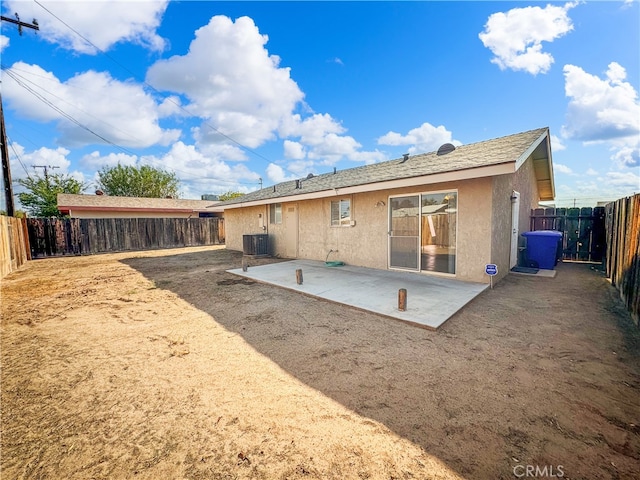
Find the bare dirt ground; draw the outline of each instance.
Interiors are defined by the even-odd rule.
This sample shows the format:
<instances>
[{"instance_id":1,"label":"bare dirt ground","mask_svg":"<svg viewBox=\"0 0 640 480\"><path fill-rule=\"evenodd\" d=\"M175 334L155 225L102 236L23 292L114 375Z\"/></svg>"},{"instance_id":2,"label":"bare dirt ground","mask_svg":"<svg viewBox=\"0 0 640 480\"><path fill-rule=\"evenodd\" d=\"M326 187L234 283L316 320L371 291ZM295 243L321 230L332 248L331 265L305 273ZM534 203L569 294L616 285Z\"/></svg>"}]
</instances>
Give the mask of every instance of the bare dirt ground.
<instances>
[{"instance_id":1,"label":"bare dirt ground","mask_svg":"<svg viewBox=\"0 0 640 480\"><path fill-rule=\"evenodd\" d=\"M1 479L246 479L503 479L524 478L527 471L549 478L594 479L635 478L640 468L640 334L604 276L587 265L561 264L556 279L509 275L492 290L486 291L435 332L226 274L225 269L241 266L241 254L212 247L39 260L2 279L1 380Z\"/></svg>"}]
</instances>

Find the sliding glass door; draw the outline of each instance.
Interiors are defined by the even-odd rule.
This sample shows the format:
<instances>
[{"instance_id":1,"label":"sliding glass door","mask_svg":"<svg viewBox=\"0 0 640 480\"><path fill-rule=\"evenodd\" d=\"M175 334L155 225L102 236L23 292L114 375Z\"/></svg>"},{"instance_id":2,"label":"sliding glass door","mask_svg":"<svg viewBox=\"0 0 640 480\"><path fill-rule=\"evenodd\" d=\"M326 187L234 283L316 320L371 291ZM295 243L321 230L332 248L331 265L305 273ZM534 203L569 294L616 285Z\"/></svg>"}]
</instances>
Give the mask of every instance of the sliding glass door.
<instances>
[{"instance_id":1,"label":"sliding glass door","mask_svg":"<svg viewBox=\"0 0 640 480\"><path fill-rule=\"evenodd\" d=\"M389 202L389 268L396 268L427 271L451 274L455 274L456 268L457 203L457 192L452 191L396 197L390 197Z\"/></svg>"}]
</instances>

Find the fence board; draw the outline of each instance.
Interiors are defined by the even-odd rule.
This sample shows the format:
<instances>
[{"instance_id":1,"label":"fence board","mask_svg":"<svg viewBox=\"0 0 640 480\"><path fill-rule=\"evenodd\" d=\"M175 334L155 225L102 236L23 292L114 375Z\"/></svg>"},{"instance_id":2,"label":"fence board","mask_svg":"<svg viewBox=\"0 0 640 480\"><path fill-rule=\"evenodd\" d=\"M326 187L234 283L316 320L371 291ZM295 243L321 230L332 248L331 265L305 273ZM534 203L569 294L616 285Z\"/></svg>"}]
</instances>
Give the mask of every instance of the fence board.
<instances>
[{"instance_id":1,"label":"fence board","mask_svg":"<svg viewBox=\"0 0 640 480\"><path fill-rule=\"evenodd\" d=\"M30 218L27 222L33 258L50 256L71 255L83 255L110 252L224 244L224 220L220 218L114 218L92 219L64 219Z\"/></svg>"},{"instance_id":2,"label":"fence board","mask_svg":"<svg viewBox=\"0 0 640 480\"><path fill-rule=\"evenodd\" d=\"M0 278L20 268L29 258L28 251L28 247L23 224L24 220L19 218L4 216L0 216Z\"/></svg>"},{"instance_id":3,"label":"fence board","mask_svg":"<svg viewBox=\"0 0 640 480\"><path fill-rule=\"evenodd\" d=\"M606 208L606 227L607 237L610 241L607 246L606 273L612 283L618 290L622 299L629 310L635 324L639 326L640 312L640 193L632 197L627 197L608 204Z\"/></svg>"},{"instance_id":4,"label":"fence board","mask_svg":"<svg viewBox=\"0 0 640 480\"><path fill-rule=\"evenodd\" d=\"M600 262L604 260L607 245L605 235L605 207L586 208L540 208L532 210L530 227L531 231L544 230L555 230L563 233L563 259Z\"/></svg>"}]
</instances>

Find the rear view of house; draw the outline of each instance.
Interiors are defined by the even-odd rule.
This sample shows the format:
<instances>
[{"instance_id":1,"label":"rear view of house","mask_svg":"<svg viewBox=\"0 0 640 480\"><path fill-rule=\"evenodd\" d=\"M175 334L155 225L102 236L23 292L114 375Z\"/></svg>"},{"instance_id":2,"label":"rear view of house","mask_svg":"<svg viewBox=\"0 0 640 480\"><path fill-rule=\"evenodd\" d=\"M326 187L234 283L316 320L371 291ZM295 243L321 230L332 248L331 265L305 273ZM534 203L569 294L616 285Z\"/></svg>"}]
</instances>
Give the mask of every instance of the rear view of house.
<instances>
[{"instance_id":1,"label":"rear view of house","mask_svg":"<svg viewBox=\"0 0 640 480\"><path fill-rule=\"evenodd\" d=\"M543 128L459 147L446 143L437 151L315 176L278 184L223 203L225 215L227 249L243 250L243 236L249 234L268 234L269 253L282 257L325 260L331 251L331 258L354 265L382 269L398 269L447 276L467 281L488 282L484 265L497 264L499 279L517 264L522 231L528 231L530 211L541 201L554 199L553 173L549 129Z\"/></svg>"}]
</instances>

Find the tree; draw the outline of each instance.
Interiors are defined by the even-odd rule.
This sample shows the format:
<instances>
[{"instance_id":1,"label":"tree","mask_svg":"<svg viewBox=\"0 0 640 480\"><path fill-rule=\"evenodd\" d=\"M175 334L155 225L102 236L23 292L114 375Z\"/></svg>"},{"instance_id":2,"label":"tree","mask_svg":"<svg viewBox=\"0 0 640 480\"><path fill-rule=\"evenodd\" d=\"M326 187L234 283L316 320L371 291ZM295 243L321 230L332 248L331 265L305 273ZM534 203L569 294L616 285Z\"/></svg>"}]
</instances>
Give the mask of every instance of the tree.
<instances>
[{"instance_id":1,"label":"tree","mask_svg":"<svg viewBox=\"0 0 640 480\"><path fill-rule=\"evenodd\" d=\"M218 196L220 202L221 201L225 201L240 197L244 195L243 193L239 192L228 191L228 192L222 194Z\"/></svg>"},{"instance_id":2,"label":"tree","mask_svg":"<svg viewBox=\"0 0 640 480\"><path fill-rule=\"evenodd\" d=\"M29 214L36 217L63 217L57 207L57 193L80 194L87 186L71 176L67 174L54 174L41 177L38 175L24 179L19 179L18 183L24 187L27 191L18 194L18 198Z\"/></svg>"},{"instance_id":3,"label":"tree","mask_svg":"<svg viewBox=\"0 0 640 480\"><path fill-rule=\"evenodd\" d=\"M98 186L106 195L117 196L160 198L172 197L177 198L179 187L179 180L175 174L161 169L145 165L139 167L131 166L123 166L119 164L114 167L106 167L98 172Z\"/></svg>"}]
</instances>

